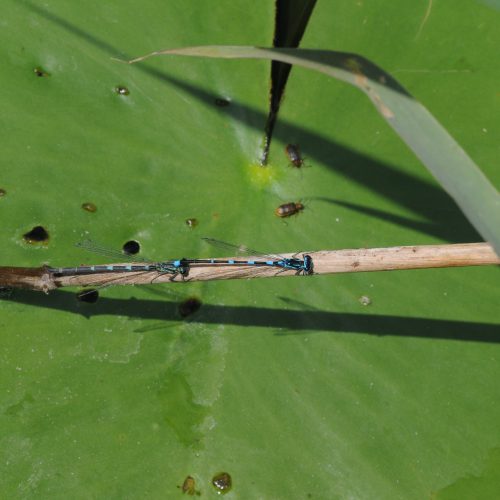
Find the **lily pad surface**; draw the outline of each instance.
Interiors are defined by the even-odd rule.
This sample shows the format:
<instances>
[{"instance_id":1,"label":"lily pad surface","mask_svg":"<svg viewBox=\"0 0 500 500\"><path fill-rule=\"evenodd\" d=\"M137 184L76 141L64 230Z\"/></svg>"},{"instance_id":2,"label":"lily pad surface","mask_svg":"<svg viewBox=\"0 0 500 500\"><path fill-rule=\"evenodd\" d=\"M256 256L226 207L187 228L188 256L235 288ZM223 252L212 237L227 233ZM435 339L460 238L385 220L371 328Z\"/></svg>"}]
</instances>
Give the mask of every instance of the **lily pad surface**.
<instances>
[{"instance_id":1,"label":"lily pad surface","mask_svg":"<svg viewBox=\"0 0 500 500\"><path fill-rule=\"evenodd\" d=\"M465 491L477 498L495 498L500 474L500 446L498 269L489 267L395 272L103 288L96 303L78 302L75 288L51 293L17 292L0 302L0 496L7 498L182 498L185 478L193 478L193 491L206 499L220 496L211 481L223 473L231 477L225 498L462 498ZM200 240L206 236L275 253L312 250L481 241L478 234L443 189L358 90L324 75L295 67L290 74L275 129L267 168L259 167L269 103L269 61L157 58L132 66L115 62L164 48L204 45L272 45L275 7L265 0L116 2L6 1L0 23L2 80L2 167L0 177L1 266L104 264L107 258L84 252L74 244L88 238L117 251L131 239L140 243L140 256L156 260L185 257L223 257ZM498 147L500 70L497 61L500 12L493 1L467 1L458 3L426 2L317 2L300 46L359 53L394 75L430 111L480 167L493 185L499 186ZM273 215L277 205L300 200L306 210L285 222ZM284 151L286 144L298 144L308 167L293 169ZM40 226L47 237L29 243L23 236Z\"/></svg>"}]
</instances>

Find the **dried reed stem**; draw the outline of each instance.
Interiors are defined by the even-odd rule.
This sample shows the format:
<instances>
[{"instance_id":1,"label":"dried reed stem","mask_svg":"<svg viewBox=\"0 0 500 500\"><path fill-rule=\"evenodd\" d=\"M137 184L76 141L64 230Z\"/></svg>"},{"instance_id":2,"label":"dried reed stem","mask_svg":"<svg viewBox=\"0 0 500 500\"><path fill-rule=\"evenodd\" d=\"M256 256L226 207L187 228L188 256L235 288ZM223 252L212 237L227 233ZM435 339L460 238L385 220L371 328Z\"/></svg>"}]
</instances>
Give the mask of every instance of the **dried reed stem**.
<instances>
[{"instance_id":1,"label":"dried reed stem","mask_svg":"<svg viewBox=\"0 0 500 500\"><path fill-rule=\"evenodd\" d=\"M315 275L354 272L381 271L472 266L500 264L500 260L489 243L472 243L466 244L411 246L380 248L303 252L296 254L280 254L284 257L300 257L306 253L312 257ZM33 289L47 292L55 288L71 286L132 285L172 282L193 281L204 281L222 279L244 279L295 275L293 270L282 271L274 267L258 266L201 265L196 264L190 266L189 275L184 279L179 275L175 276L153 272L104 273L97 274L57 277L50 273L47 267L35 268L0 267L0 287Z\"/></svg>"}]
</instances>

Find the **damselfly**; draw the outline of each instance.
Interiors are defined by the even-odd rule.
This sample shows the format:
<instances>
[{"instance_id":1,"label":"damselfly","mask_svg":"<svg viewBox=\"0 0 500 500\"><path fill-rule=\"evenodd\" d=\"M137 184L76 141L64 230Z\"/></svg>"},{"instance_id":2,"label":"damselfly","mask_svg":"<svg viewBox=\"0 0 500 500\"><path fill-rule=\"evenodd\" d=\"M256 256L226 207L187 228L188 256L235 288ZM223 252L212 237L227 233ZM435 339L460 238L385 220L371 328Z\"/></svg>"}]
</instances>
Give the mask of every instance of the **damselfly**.
<instances>
[{"instance_id":1,"label":"damselfly","mask_svg":"<svg viewBox=\"0 0 500 500\"><path fill-rule=\"evenodd\" d=\"M207 266L254 266L277 267L281 271L292 270L305 275L313 274L313 262L310 255L303 255L303 260L295 257L286 258L279 255L265 254L244 246L233 245L211 238L201 238L206 242L215 247L228 251L250 255L254 257L263 257L264 259L186 259L169 260L157 262L152 262L146 259L134 257L134 263L120 264L111 264L69 267L48 268L48 271L56 276L69 276L99 274L103 273L156 272L160 274L171 274L173 278L178 275L184 277L188 275L190 266L202 265ZM119 252L100 246L89 240L76 244L77 247L115 259L121 259L125 256Z\"/></svg>"}]
</instances>

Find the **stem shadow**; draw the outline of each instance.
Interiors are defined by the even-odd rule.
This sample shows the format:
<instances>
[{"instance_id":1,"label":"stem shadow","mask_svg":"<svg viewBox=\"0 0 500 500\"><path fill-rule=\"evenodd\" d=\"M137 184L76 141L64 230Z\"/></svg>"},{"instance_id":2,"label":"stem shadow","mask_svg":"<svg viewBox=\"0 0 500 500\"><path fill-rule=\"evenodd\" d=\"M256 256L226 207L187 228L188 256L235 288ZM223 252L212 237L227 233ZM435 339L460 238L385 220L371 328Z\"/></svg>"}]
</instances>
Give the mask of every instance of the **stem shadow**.
<instances>
[{"instance_id":1,"label":"stem shadow","mask_svg":"<svg viewBox=\"0 0 500 500\"><path fill-rule=\"evenodd\" d=\"M195 319L196 323L208 325L226 325L248 327L259 327L285 330L275 335L291 335L317 333L360 334L477 342L500 343L500 324L384 315L333 312L317 310L292 310L243 306L224 306L213 304L203 304ZM96 304L88 304L77 301L74 293L57 290L48 295L35 292L20 290L4 301L77 314L89 319L100 315L125 316L131 319L157 320L168 322L176 321L183 322L179 314L177 302L139 299L120 299L101 297Z\"/></svg>"}]
</instances>

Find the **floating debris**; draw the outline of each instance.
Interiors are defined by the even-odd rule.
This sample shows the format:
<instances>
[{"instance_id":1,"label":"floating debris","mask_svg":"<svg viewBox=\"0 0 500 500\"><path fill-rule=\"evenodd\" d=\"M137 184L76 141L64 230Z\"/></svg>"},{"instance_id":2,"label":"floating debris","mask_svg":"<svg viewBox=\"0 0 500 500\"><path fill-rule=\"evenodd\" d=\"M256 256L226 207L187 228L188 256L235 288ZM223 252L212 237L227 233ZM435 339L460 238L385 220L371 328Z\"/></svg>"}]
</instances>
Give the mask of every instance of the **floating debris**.
<instances>
[{"instance_id":1,"label":"floating debris","mask_svg":"<svg viewBox=\"0 0 500 500\"><path fill-rule=\"evenodd\" d=\"M197 226L198 224L198 220L195 218L187 218L185 222L188 227L193 228Z\"/></svg>"},{"instance_id":2,"label":"floating debris","mask_svg":"<svg viewBox=\"0 0 500 500\"><path fill-rule=\"evenodd\" d=\"M196 493L195 486L195 479L191 476L188 475L184 481L183 484L181 488L183 493L187 493L189 495L193 495Z\"/></svg>"},{"instance_id":3,"label":"floating debris","mask_svg":"<svg viewBox=\"0 0 500 500\"><path fill-rule=\"evenodd\" d=\"M212 483L219 493L223 493L224 494L231 490L232 486L232 478L227 472L222 472L215 475L212 479Z\"/></svg>"},{"instance_id":4,"label":"floating debris","mask_svg":"<svg viewBox=\"0 0 500 500\"><path fill-rule=\"evenodd\" d=\"M83 209L89 212L93 213L97 211L97 209L96 205L90 202L86 202L81 205L82 209Z\"/></svg>"},{"instance_id":5,"label":"floating debris","mask_svg":"<svg viewBox=\"0 0 500 500\"><path fill-rule=\"evenodd\" d=\"M371 299L367 296L361 296L359 299L360 304L364 306L367 306L371 304L372 303Z\"/></svg>"},{"instance_id":6,"label":"floating debris","mask_svg":"<svg viewBox=\"0 0 500 500\"><path fill-rule=\"evenodd\" d=\"M40 67L35 67L33 71L37 77L46 77L50 76L49 74Z\"/></svg>"},{"instance_id":7,"label":"floating debris","mask_svg":"<svg viewBox=\"0 0 500 500\"><path fill-rule=\"evenodd\" d=\"M120 95L127 96L131 93L130 92L128 88L124 86L118 86L114 89L116 93Z\"/></svg>"}]
</instances>

